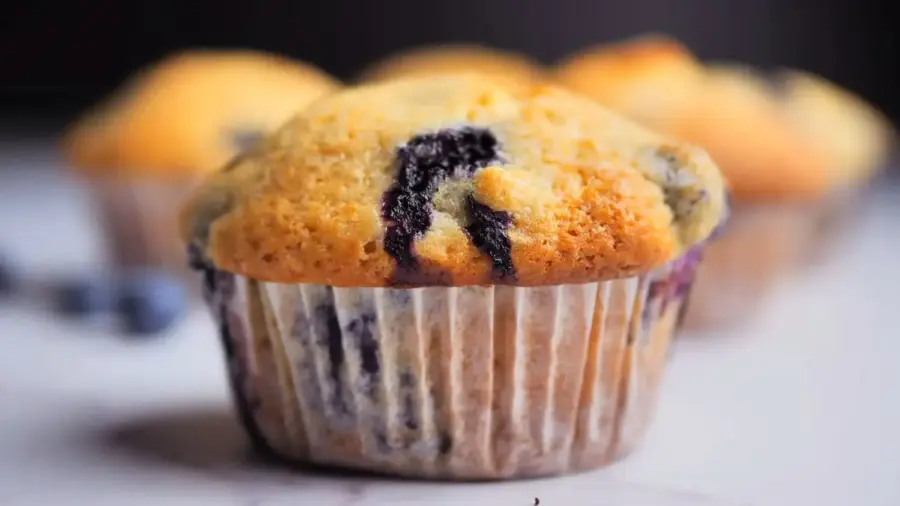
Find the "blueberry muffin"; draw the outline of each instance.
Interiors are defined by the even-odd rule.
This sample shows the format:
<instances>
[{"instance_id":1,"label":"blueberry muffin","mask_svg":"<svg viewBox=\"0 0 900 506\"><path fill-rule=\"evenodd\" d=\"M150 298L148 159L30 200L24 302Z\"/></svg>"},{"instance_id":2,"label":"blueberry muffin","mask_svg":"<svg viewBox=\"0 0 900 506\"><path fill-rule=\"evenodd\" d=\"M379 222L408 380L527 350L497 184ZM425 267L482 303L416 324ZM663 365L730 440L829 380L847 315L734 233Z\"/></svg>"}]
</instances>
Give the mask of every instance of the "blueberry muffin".
<instances>
[{"instance_id":1,"label":"blueberry muffin","mask_svg":"<svg viewBox=\"0 0 900 506\"><path fill-rule=\"evenodd\" d=\"M780 279L796 268L812 229L816 207L834 185L827 170L828 158L787 118L768 81L739 66L702 64L684 45L664 36L652 35L595 48L560 63L555 74L562 84L652 128L706 149L721 169L728 185L734 207L727 229L710 245L695 284L686 323L689 328L705 329L738 323L755 314Z\"/></svg>"},{"instance_id":2,"label":"blueberry muffin","mask_svg":"<svg viewBox=\"0 0 900 506\"><path fill-rule=\"evenodd\" d=\"M109 239L112 260L120 268L159 267L183 270L185 261L175 225L178 206L198 178L217 169L268 131L280 126L292 114L320 96L337 88L336 81L314 67L277 56L248 51L205 51L195 50L174 55L139 72L103 102L89 111L65 133L62 148L70 164L90 185Z\"/></svg>"},{"instance_id":3,"label":"blueberry muffin","mask_svg":"<svg viewBox=\"0 0 900 506\"><path fill-rule=\"evenodd\" d=\"M540 64L524 55L509 51L469 44L448 44L436 46L419 47L396 53L374 63L362 72L360 80L365 82L382 81L396 78L434 76L453 74L476 74L496 80L498 84L519 85L529 85L546 79L544 70Z\"/></svg>"},{"instance_id":4,"label":"blueberry muffin","mask_svg":"<svg viewBox=\"0 0 900 506\"><path fill-rule=\"evenodd\" d=\"M824 259L854 226L864 201L863 194L869 183L887 163L897 135L888 119L874 107L862 99L819 76L795 70L784 70L775 74L772 80L781 101L781 106L788 118L829 159L829 172L832 178L832 194L823 201L816 220L816 227L808 248L810 260L814 262Z\"/></svg>"},{"instance_id":5,"label":"blueberry muffin","mask_svg":"<svg viewBox=\"0 0 900 506\"><path fill-rule=\"evenodd\" d=\"M676 40L661 34L647 34L623 41L590 47L566 57L556 65L553 72L555 79L571 90L593 99L610 108L635 120L655 125L668 117L677 116L687 105L702 78L702 65L686 47Z\"/></svg>"},{"instance_id":6,"label":"blueberry muffin","mask_svg":"<svg viewBox=\"0 0 900 506\"><path fill-rule=\"evenodd\" d=\"M195 267L204 272L207 299L224 341L237 407L255 445L285 460L434 478L489 479L556 474L601 466L627 453L638 442L652 414L670 337L676 329L704 242L726 214L723 180L706 152L627 123L592 102L551 86L510 89L488 78L431 75L348 88L317 102L197 189L184 210L182 228Z\"/></svg>"}]
</instances>

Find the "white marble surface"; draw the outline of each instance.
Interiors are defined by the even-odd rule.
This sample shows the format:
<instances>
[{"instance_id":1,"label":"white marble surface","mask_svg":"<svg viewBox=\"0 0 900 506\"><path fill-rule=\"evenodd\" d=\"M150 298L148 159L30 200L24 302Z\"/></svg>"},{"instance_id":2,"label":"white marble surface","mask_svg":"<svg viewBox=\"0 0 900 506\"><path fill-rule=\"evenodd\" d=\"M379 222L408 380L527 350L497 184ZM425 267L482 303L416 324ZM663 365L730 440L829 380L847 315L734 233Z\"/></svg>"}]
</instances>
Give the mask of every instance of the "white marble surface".
<instances>
[{"instance_id":1,"label":"white marble surface","mask_svg":"<svg viewBox=\"0 0 900 506\"><path fill-rule=\"evenodd\" d=\"M645 445L629 459L609 469L571 478L489 485L443 485L321 475L303 475L260 465L247 455L242 436L229 410L220 352L207 316L198 310L168 336L152 342L131 342L114 334L103 322L81 325L56 319L33 301L0 302L0 505L152 504L157 506L198 504L241 505L318 504L322 505L463 504L531 505L538 496L541 505L632 505L886 506L900 504L900 367L900 336L891 318L900 311L900 272L894 258L900 244L894 221L900 217L900 193L883 188L871 217L838 261L786 286L757 324L726 335L692 336L680 342L669 372L658 416ZM58 171L52 151L37 143L0 146L0 176L0 250L21 261L26 273L39 274L95 267L100 254L84 194Z\"/></svg>"}]
</instances>

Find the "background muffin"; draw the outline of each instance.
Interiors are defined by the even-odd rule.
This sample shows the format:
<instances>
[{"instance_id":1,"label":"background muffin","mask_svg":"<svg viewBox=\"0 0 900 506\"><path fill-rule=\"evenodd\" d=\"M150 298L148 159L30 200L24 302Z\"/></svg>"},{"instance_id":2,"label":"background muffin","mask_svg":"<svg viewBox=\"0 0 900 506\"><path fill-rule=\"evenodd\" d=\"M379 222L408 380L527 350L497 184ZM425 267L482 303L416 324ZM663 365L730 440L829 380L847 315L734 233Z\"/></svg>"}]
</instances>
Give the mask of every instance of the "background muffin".
<instances>
[{"instance_id":1,"label":"background muffin","mask_svg":"<svg viewBox=\"0 0 900 506\"><path fill-rule=\"evenodd\" d=\"M460 44L446 44L446 45L419 47L394 54L372 64L360 74L361 81L380 81L405 77L430 76L438 76L451 74L470 73L490 77L502 83L519 84L531 84L544 80L544 70L540 64L524 55L513 52L478 45Z\"/></svg>"},{"instance_id":2,"label":"background muffin","mask_svg":"<svg viewBox=\"0 0 900 506\"><path fill-rule=\"evenodd\" d=\"M732 64L715 64L706 67L704 77L684 113L667 121L660 127L675 136L704 146L720 166L728 181L734 204L732 218L721 238L708 249L705 264L699 273L686 323L689 328L707 329L740 322L756 313L781 280L805 261L804 252L814 231L816 211L835 185L828 169L828 158L794 125L787 120L767 80L748 68Z\"/></svg>"},{"instance_id":3,"label":"background muffin","mask_svg":"<svg viewBox=\"0 0 900 506\"><path fill-rule=\"evenodd\" d=\"M657 130L706 148L727 179L734 207L727 229L708 250L694 290L686 324L696 329L735 323L753 314L780 278L800 262L805 245L812 232L816 207L834 184L828 170L828 157L788 118L767 80L741 65L702 63L677 41L656 34L589 49L558 64L555 76L566 86Z\"/></svg>"},{"instance_id":4,"label":"background muffin","mask_svg":"<svg viewBox=\"0 0 900 506\"><path fill-rule=\"evenodd\" d=\"M718 171L703 151L662 137L619 119L591 102L555 88L510 89L486 77L428 77L350 88L315 103L245 156L201 186L185 211L184 233L193 250L195 265L206 273L207 295L231 358L230 367L237 404L256 443L286 459L412 475L457 478L495 478L554 474L600 466L628 452L640 439L652 412L669 339L675 329L702 243L725 215L724 186Z\"/></svg>"},{"instance_id":5,"label":"background muffin","mask_svg":"<svg viewBox=\"0 0 900 506\"><path fill-rule=\"evenodd\" d=\"M828 191L831 180L827 169L828 159L796 127L786 120L779 104L765 80L746 67L730 64L717 64L706 67L703 76L683 113L662 122L660 128L688 141L703 145L720 165L728 181L733 198L738 203L816 200Z\"/></svg>"},{"instance_id":6,"label":"background muffin","mask_svg":"<svg viewBox=\"0 0 900 506\"><path fill-rule=\"evenodd\" d=\"M887 119L875 108L860 98L821 77L795 70L784 70L772 77L781 101L781 106L788 119L818 149L827 157L832 181L832 194L822 202L816 221L816 227L808 247L810 261L814 263L825 259L855 225L863 206L863 193L869 182L886 166L895 142L896 133Z\"/></svg>"},{"instance_id":7,"label":"background muffin","mask_svg":"<svg viewBox=\"0 0 900 506\"><path fill-rule=\"evenodd\" d=\"M154 267L183 268L185 260L175 229L174 209L200 176L217 169L268 131L278 126L313 100L337 88L338 82L314 67L273 55L248 51L205 51L195 50L174 55L136 74L106 101L87 113L64 136L63 149L71 165L90 183L110 241L113 259L119 267Z\"/></svg>"},{"instance_id":8,"label":"background muffin","mask_svg":"<svg viewBox=\"0 0 900 506\"><path fill-rule=\"evenodd\" d=\"M775 83L781 96L783 108L791 121L821 149L826 152L840 178L849 183L865 179L885 164L896 135L888 120L876 109L862 99L819 76L796 70L783 70L774 76Z\"/></svg>"},{"instance_id":9,"label":"background muffin","mask_svg":"<svg viewBox=\"0 0 900 506\"><path fill-rule=\"evenodd\" d=\"M629 117L653 125L670 117L677 117L688 102L702 77L702 68L700 63L689 50L679 42L661 34L648 34L616 43L591 47L569 56L556 65L554 72L555 78L565 86Z\"/></svg>"}]
</instances>

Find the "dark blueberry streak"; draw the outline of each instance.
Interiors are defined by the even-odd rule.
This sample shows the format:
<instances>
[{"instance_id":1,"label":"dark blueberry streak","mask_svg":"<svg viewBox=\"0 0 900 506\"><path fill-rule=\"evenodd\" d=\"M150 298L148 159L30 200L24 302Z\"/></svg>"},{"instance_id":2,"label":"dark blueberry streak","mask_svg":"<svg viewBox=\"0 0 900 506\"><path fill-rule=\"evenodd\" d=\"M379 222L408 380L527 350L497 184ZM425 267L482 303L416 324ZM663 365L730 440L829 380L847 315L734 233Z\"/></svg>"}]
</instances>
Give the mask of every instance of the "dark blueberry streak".
<instances>
[{"instance_id":1,"label":"dark blueberry streak","mask_svg":"<svg viewBox=\"0 0 900 506\"><path fill-rule=\"evenodd\" d=\"M374 335L373 330L376 323L376 317L373 311L364 311L359 318L350 322L347 329L349 333L355 336L360 353L361 359L361 365L363 373L372 376L378 375L380 370L379 355L379 347Z\"/></svg>"},{"instance_id":2,"label":"dark blueberry streak","mask_svg":"<svg viewBox=\"0 0 900 506\"><path fill-rule=\"evenodd\" d=\"M474 196L469 195L466 202L471 224L466 227L466 231L476 248L491 259L494 278L500 280L509 280L515 278L515 269L511 256L511 242L507 234L507 230L512 220L509 213L501 211L495 211L485 205L478 202Z\"/></svg>"},{"instance_id":3,"label":"dark blueberry streak","mask_svg":"<svg viewBox=\"0 0 900 506\"><path fill-rule=\"evenodd\" d=\"M657 300L661 300L661 305L665 305L665 300L668 299L668 280L664 278L656 280L650 282L647 295L644 304L642 317L645 324L651 323L658 315L654 310ZM663 307L660 307L659 312L662 312Z\"/></svg>"},{"instance_id":4,"label":"dark blueberry streak","mask_svg":"<svg viewBox=\"0 0 900 506\"><path fill-rule=\"evenodd\" d=\"M390 454L393 450L387 436L384 432L379 430L380 431L376 431L375 436L376 443L378 450L381 454Z\"/></svg>"},{"instance_id":5,"label":"dark blueberry streak","mask_svg":"<svg viewBox=\"0 0 900 506\"><path fill-rule=\"evenodd\" d=\"M330 302L316 307L314 311L314 324L316 328L316 333L320 340L323 339L327 349L329 359L330 373L334 386L334 395L332 401L334 408L342 413L350 413L342 394L341 381L341 369L345 360L345 354L343 346L343 335L334 304ZM332 287L327 287L330 300L333 296Z\"/></svg>"},{"instance_id":6,"label":"dark blueberry streak","mask_svg":"<svg viewBox=\"0 0 900 506\"><path fill-rule=\"evenodd\" d=\"M420 266L414 251L414 243L431 228L434 209L433 200L440 183L448 179L471 179L478 170L492 164L502 163L497 140L489 130L480 128L465 127L456 129L444 129L434 133L415 136L397 151L397 173L395 182L383 197L382 217L386 225L384 244L385 251L397 262L395 277L398 284L413 284ZM491 257L496 272L503 277L513 276L514 271L509 252L509 240L504 235L510 221L506 213L495 213L485 206L478 207L469 206L470 222L469 233L475 245L485 254ZM499 239L498 234L506 239Z\"/></svg>"},{"instance_id":7,"label":"dark blueberry streak","mask_svg":"<svg viewBox=\"0 0 900 506\"><path fill-rule=\"evenodd\" d=\"M445 455L449 454L452 449L453 444L451 436L446 432L440 434L438 452L439 450L440 455Z\"/></svg>"},{"instance_id":8,"label":"dark blueberry streak","mask_svg":"<svg viewBox=\"0 0 900 506\"><path fill-rule=\"evenodd\" d=\"M675 291L675 296L682 298L682 304L679 310L676 323L676 328L680 328L683 323L689 309L690 301L691 289L696 278L696 273L702 261L704 252L703 246L689 250L678 267L677 276L677 283Z\"/></svg>"},{"instance_id":9,"label":"dark blueberry streak","mask_svg":"<svg viewBox=\"0 0 900 506\"><path fill-rule=\"evenodd\" d=\"M239 350L239 345L229 326L228 300L234 290L234 276L216 269L206 260L200 247L193 245L188 248L189 266L202 273L204 298L214 315L225 354L230 387L240 422L243 427L253 447L264 457L274 460L282 460L281 456L276 452L266 439L256 422L253 415L258 402L246 388L247 372Z\"/></svg>"},{"instance_id":10,"label":"dark blueberry streak","mask_svg":"<svg viewBox=\"0 0 900 506\"><path fill-rule=\"evenodd\" d=\"M246 372L237 355L237 348L227 323L225 320L227 311L223 309L219 317L222 322L219 326L220 336L225 351L229 372L229 381L239 419L246 432L251 443L260 453L267 457L277 457L277 453L266 440L256 422L253 415L255 403L251 401L244 387Z\"/></svg>"},{"instance_id":11,"label":"dark blueberry streak","mask_svg":"<svg viewBox=\"0 0 900 506\"><path fill-rule=\"evenodd\" d=\"M413 431L418 430L419 426L416 414L416 405L414 397L411 393L405 393L403 400L403 423L406 428Z\"/></svg>"},{"instance_id":12,"label":"dark blueberry streak","mask_svg":"<svg viewBox=\"0 0 900 506\"><path fill-rule=\"evenodd\" d=\"M402 399L402 410L401 415L404 426L408 429L414 431L419 429L419 423L417 417L417 409L414 392L416 384L416 378L414 374L406 370L399 375L399 388Z\"/></svg>"}]
</instances>

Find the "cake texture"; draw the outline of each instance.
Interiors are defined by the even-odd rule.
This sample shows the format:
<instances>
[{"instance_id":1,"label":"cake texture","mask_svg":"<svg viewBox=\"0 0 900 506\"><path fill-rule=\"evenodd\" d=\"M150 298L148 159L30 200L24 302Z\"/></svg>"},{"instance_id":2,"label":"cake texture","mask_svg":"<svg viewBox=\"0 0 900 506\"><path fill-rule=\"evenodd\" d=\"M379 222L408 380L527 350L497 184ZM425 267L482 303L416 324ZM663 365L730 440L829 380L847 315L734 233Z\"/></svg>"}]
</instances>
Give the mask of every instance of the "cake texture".
<instances>
[{"instance_id":1,"label":"cake texture","mask_svg":"<svg viewBox=\"0 0 900 506\"><path fill-rule=\"evenodd\" d=\"M182 232L195 267L203 273L206 298L225 346L236 405L254 445L284 460L430 478L493 479L557 474L606 465L637 446L652 416L670 339L679 325L704 242L726 216L725 188L717 169L703 151L643 130L588 100L550 86L510 88L491 79L468 76L428 76L349 88L319 101L201 185L184 209Z\"/></svg>"},{"instance_id":2,"label":"cake texture","mask_svg":"<svg viewBox=\"0 0 900 506\"><path fill-rule=\"evenodd\" d=\"M482 78L453 77L404 80L355 88L318 101L252 151L246 152L202 187L188 207L184 230L187 240L199 245L216 265L228 271L262 280L353 286L467 285L488 283L530 285L572 283L624 277L661 266L709 236L725 212L724 187L717 168L703 150L662 137L622 120L590 101L553 87L535 87L517 94Z\"/></svg>"}]
</instances>

